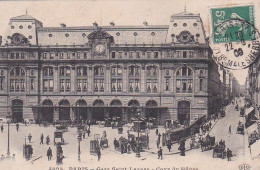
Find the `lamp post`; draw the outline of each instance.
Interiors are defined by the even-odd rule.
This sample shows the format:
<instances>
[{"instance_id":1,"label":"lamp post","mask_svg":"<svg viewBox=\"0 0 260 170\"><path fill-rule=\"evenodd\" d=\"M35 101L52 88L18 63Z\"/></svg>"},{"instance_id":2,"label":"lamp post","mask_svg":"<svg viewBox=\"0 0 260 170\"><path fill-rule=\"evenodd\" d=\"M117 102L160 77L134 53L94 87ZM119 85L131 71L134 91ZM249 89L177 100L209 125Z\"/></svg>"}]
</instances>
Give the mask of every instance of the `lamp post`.
<instances>
[{"instance_id":1,"label":"lamp post","mask_svg":"<svg viewBox=\"0 0 260 170\"><path fill-rule=\"evenodd\" d=\"M80 160L80 155L81 153L80 148L81 136L79 134L77 138L78 140L78 160L80 163L81 158Z\"/></svg>"},{"instance_id":2,"label":"lamp post","mask_svg":"<svg viewBox=\"0 0 260 170\"><path fill-rule=\"evenodd\" d=\"M140 135L139 137L140 127L140 122L139 121L140 113L139 110L137 114L138 124L138 132L137 145L137 150L136 157L140 157L140 152L139 143L139 139Z\"/></svg>"},{"instance_id":3,"label":"lamp post","mask_svg":"<svg viewBox=\"0 0 260 170\"><path fill-rule=\"evenodd\" d=\"M8 126L8 142L7 155L8 159L10 156L10 140L9 142L10 138L9 140L10 133L9 135L9 129L11 117L10 113L8 113L8 115L6 117L7 122Z\"/></svg>"}]
</instances>

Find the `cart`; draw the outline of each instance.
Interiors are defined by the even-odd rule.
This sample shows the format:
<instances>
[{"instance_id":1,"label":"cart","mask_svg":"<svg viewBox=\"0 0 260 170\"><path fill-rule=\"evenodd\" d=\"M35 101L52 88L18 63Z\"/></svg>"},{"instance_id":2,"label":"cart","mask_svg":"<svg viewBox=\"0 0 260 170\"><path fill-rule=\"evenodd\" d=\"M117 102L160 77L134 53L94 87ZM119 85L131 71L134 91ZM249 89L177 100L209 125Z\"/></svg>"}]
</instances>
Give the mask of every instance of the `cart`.
<instances>
[{"instance_id":1,"label":"cart","mask_svg":"<svg viewBox=\"0 0 260 170\"><path fill-rule=\"evenodd\" d=\"M226 147L216 146L213 148L213 158L217 157L220 158L224 159L227 155L225 148Z\"/></svg>"},{"instance_id":2,"label":"cart","mask_svg":"<svg viewBox=\"0 0 260 170\"><path fill-rule=\"evenodd\" d=\"M54 144L57 145L55 144L61 142L59 143L64 144L63 131L61 130L56 130L54 133Z\"/></svg>"},{"instance_id":3,"label":"cart","mask_svg":"<svg viewBox=\"0 0 260 170\"><path fill-rule=\"evenodd\" d=\"M237 134L241 134L244 135L244 125L242 124L240 125L238 125L237 130Z\"/></svg>"}]
</instances>

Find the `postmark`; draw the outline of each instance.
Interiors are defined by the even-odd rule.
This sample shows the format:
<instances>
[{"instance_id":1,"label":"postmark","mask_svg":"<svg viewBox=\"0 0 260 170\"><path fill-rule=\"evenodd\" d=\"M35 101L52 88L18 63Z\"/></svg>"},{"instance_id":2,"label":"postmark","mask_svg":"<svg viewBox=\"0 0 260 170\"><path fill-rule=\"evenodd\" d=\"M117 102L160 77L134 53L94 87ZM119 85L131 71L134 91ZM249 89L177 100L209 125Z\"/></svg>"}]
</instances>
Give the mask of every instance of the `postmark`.
<instances>
[{"instance_id":1,"label":"postmark","mask_svg":"<svg viewBox=\"0 0 260 170\"><path fill-rule=\"evenodd\" d=\"M211 23L212 35L210 41L210 45L213 51L213 58L220 64L224 67L230 69L236 70L240 69L244 69L250 66L255 60L259 54L260 40L259 31L255 28L254 23L254 8L252 4L247 6L236 6L221 8L211 8Z\"/></svg>"}]
</instances>

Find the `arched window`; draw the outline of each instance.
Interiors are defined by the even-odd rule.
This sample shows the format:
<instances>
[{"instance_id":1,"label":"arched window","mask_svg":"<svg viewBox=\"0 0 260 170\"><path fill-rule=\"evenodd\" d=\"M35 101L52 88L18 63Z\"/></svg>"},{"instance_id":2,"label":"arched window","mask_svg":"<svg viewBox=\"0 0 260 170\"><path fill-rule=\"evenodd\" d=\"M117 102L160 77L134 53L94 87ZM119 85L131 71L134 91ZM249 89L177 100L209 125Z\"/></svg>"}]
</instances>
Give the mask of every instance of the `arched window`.
<instances>
[{"instance_id":1,"label":"arched window","mask_svg":"<svg viewBox=\"0 0 260 170\"><path fill-rule=\"evenodd\" d=\"M24 92L25 90L25 71L20 67L15 67L11 69L10 74L10 92Z\"/></svg>"},{"instance_id":2,"label":"arched window","mask_svg":"<svg viewBox=\"0 0 260 170\"><path fill-rule=\"evenodd\" d=\"M44 67L43 70L43 92L53 92L54 86L54 82L53 71L53 67Z\"/></svg>"},{"instance_id":3,"label":"arched window","mask_svg":"<svg viewBox=\"0 0 260 170\"><path fill-rule=\"evenodd\" d=\"M129 91L130 93L134 92L138 93L140 90L140 67L135 65L136 66L130 66L129 69Z\"/></svg>"},{"instance_id":4,"label":"arched window","mask_svg":"<svg viewBox=\"0 0 260 170\"><path fill-rule=\"evenodd\" d=\"M193 73L192 69L186 66L182 66L184 67L180 67L176 72L176 93L192 93L193 91Z\"/></svg>"},{"instance_id":5,"label":"arched window","mask_svg":"<svg viewBox=\"0 0 260 170\"><path fill-rule=\"evenodd\" d=\"M122 66L118 66L118 65L116 66L112 66L111 69L111 92L121 92L122 90L122 83L123 75L122 77L123 71L123 70Z\"/></svg>"},{"instance_id":6,"label":"arched window","mask_svg":"<svg viewBox=\"0 0 260 170\"><path fill-rule=\"evenodd\" d=\"M104 92L104 67L102 66L95 66L94 69L94 92Z\"/></svg>"},{"instance_id":7,"label":"arched window","mask_svg":"<svg viewBox=\"0 0 260 170\"><path fill-rule=\"evenodd\" d=\"M70 67L60 67L60 92L70 92L71 88L71 72Z\"/></svg>"},{"instance_id":8,"label":"arched window","mask_svg":"<svg viewBox=\"0 0 260 170\"><path fill-rule=\"evenodd\" d=\"M87 67L77 67L77 91L80 92L86 92L87 90L87 83L88 85L87 76Z\"/></svg>"},{"instance_id":9,"label":"arched window","mask_svg":"<svg viewBox=\"0 0 260 170\"><path fill-rule=\"evenodd\" d=\"M149 93L157 93L158 86L157 82L158 84L158 67L154 66L148 66L146 72L146 92Z\"/></svg>"}]
</instances>

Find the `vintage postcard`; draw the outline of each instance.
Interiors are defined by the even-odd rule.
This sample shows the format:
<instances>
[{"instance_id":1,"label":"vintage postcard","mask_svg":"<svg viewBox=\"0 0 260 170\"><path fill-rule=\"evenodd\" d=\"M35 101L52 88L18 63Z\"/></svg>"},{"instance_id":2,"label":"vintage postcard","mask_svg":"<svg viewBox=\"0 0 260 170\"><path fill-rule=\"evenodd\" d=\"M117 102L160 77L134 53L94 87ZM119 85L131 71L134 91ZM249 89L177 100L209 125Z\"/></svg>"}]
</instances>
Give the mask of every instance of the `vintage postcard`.
<instances>
[{"instance_id":1,"label":"vintage postcard","mask_svg":"<svg viewBox=\"0 0 260 170\"><path fill-rule=\"evenodd\" d=\"M260 170L260 164L260 33L260 1L256 0L138 0L79 0L17 1L0 1L0 170L174 170Z\"/></svg>"}]
</instances>

